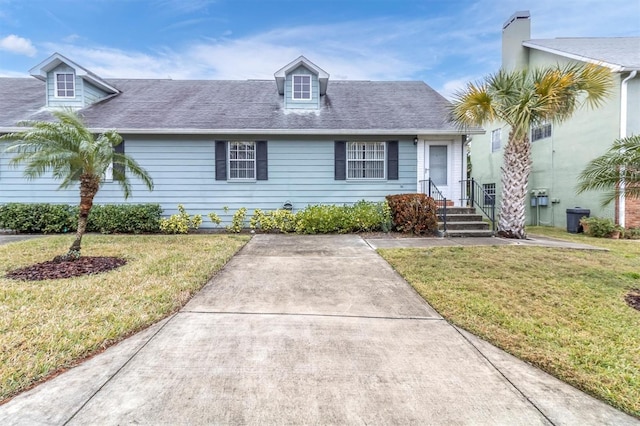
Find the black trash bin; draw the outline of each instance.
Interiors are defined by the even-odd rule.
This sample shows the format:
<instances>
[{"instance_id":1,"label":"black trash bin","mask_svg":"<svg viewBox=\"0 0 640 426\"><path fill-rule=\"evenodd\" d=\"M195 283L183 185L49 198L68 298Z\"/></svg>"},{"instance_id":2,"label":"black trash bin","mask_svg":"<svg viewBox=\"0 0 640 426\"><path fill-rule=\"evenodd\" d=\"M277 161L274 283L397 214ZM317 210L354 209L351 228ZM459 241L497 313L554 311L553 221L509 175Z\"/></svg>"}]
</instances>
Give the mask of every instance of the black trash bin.
<instances>
[{"instance_id":1,"label":"black trash bin","mask_svg":"<svg viewBox=\"0 0 640 426\"><path fill-rule=\"evenodd\" d=\"M583 217L589 217L590 213L590 209L585 209L578 207L566 210L567 218L567 232L572 233L577 233L582 232L582 228L580 224L580 219Z\"/></svg>"}]
</instances>

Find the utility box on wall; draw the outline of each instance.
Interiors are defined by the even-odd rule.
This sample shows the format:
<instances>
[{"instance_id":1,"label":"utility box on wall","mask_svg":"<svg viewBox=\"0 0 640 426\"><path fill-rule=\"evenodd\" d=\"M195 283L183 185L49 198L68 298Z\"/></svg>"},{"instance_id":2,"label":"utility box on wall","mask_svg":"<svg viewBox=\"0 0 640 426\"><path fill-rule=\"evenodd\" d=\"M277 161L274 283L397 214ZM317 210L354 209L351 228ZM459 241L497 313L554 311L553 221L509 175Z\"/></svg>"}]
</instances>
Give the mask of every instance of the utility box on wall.
<instances>
[{"instance_id":1,"label":"utility box on wall","mask_svg":"<svg viewBox=\"0 0 640 426\"><path fill-rule=\"evenodd\" d=\"M548 206L549 202L548 190L545 188L538 188L540 189L535 189L530 192L531 195L530 202L531 207L544 207Z\"/></svg>"}]
</instances>

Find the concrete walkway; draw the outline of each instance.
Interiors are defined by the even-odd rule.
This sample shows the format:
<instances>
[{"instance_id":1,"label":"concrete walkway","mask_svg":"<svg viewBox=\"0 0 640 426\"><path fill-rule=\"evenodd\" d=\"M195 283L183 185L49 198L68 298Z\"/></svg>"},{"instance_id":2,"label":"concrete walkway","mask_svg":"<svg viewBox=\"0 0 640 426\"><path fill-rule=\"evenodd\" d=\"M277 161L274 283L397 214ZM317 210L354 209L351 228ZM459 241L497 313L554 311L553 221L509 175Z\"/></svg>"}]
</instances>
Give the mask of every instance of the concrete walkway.
<instances>
[{"instance_id":1,"label":"concrete walkway","mask_svg":"<svg viewBox=\"0 0 640 426\"><path fill-rule=\"evenodd\" d=\"M640 422L516 359L446 322L359 236L293 236L257 235L233 258L217 276L178 313L0 407L0 424L413 424L534 425L539 424L636 425Z\"/></svg>"}]
</instances>

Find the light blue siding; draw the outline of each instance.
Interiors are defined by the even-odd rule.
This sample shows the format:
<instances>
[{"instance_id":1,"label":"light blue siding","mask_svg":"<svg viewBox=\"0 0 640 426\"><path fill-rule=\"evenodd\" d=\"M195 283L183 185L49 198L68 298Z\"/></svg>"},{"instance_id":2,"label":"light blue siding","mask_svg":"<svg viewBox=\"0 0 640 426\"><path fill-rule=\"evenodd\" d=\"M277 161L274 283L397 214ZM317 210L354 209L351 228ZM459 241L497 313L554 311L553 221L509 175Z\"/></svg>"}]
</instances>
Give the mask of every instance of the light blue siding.
<instances>
[{"instance_id":1,"label":"light blue siding","mask_svg":"<svg viewBox=\"0 0 640 426\"><path fill-rule=\"evenodd\" d=\"M314 74L304 66L299 66L294 70L287 74L285 82L284 99L286 109L319 109L319 87L318 76ZM311 100L299 100L293 99L292 92L293 94L292 85L293 75L311 75Z\"/></svg>"},{"instance_id":2,"label":"light blue siding","mask_svg":"<svg viewBox=\"0 0 640 426\"><path fill-rule=\"evenodd\" d=\"M83 81L80 77L76 75L74 69L65 64L61 64L47 73L47 98L48 106L53 107L58 107L65 106L77 108L82 108L84 105L84 100L82 95ZM73 73L75 76L75 98L60 98L56 97L56 73Z\"/></svg>"},{"instance_id":3,"label":"light blue siding","mask_svg":"<svg viewBox=\"0 0 640 426\"><path fill-rule=\"evenodd\" d=\"M339 204L352 203L359 200L382 201L387 194L416 192L416 148L411 140L399 140L399 181L334 181L334 139L345 140L344 136L321 140L270 140L262 136L255 140L268 140L268 181L243 182L215 181L214 139L224 139L218 136L207 138L193 137L185 138L130 136L124 135L126 142L126 153L136 159L150 174L154 181L154 192L149 192L142 183L132 179L133 191L128 203L160 203L166 216L177 213L177 204L183 204L189 214L205 214L216 211L226 223L237 209L245 207L252 213L254 209L273 210L281 207L284 202L290 201L296 211L310 204ZM19 202L78 203L78 190L57 190L58 183L49 177L27 182L22 176L22 169L9 169L7 154L0 156L0 203ZM103 185L95 200L97 204L125 203L118 183L108 182ZM205 216L203 227L212 227L211 223ZM227 206L229 210L226 215L222 206Z\"/></svg>"},{"instance_id":4,"label":"light blue siding","mask_svg":"<svg viewBox=\"0 0 640 426\"><path fill-rule=\"evenodd\" d=\"M106 92L99 88L83 80L83 87L84 107L92 104L107 96L107 92Z\"/></svg>"}]
</instances>

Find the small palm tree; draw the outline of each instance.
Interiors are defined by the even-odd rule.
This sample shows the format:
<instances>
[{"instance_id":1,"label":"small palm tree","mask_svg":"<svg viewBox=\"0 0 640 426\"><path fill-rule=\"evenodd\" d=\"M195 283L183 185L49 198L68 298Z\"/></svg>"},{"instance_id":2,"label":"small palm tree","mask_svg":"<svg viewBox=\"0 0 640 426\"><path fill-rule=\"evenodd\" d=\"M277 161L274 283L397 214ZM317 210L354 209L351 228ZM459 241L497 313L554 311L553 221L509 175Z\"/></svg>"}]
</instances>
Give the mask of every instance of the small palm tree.
<instances>
[{"instance_id":1,"label":"small palm tree","mask_svg":"<svg viewBox=\"0 0 640 426\"><path fill-rule=\"evenodd\" d=\"M87 220L96 194L104 182L104 177L108 169L112 169L112 179L120 184L126 200L131 194L131 185L125 171L142 180L149 190L154 189L151 177L136 161L122 153L115 152L113 148L122 143L123 139L116 131L110 130L96 136L86 127L79 115L69 108L51 112L58 121L23 121L17 125L29 128L23 131L3 135L0 139L10 141L5 151L14 154L10 161L11 165L25 164L24 174L27 179L34 179L40 177L46 172L51 171L54 178L62 181L58 189L73 187L79 183L80 198L78 224L75 238L67 254L57 258L61 260L70 260L80 257L82 238L86 230Z\"/></svg>"},{"instance_id":2,"label":"small palm tree","mask_svg":"<svg viewBox=\"0 0 640 426\"><path fill-rule=\"evenodd\" d=\"M590 161L578 177L578 194L590 190L605 190L602 206L606 206L622 195L628 198L640 198L640 134L616 140L605 154Z\"/></svg>"},{"instance_id":3,"label":"small palm tree","mask_svg":"<svg viewBox=\"0 0 640 426\"><path fill-rule=\"evenodd\" d=\"M531 169L531 147L528 135L531 126L535 126L546 122L560 123L568 119L585 103L594 108L599 106L609 94L612 85L611 74L607 69L593 65L571 65L534 70L500 71L486 77L477 84L469 83L465 89L455 94L452 109L452 120L462 126L480 126L496 121L502 121L510 127L508 140L504 150L504 164L502 170L502 195L498 223L498 234L510 238L525 238L526 190Z\"/></svg>"}]
</instances>

